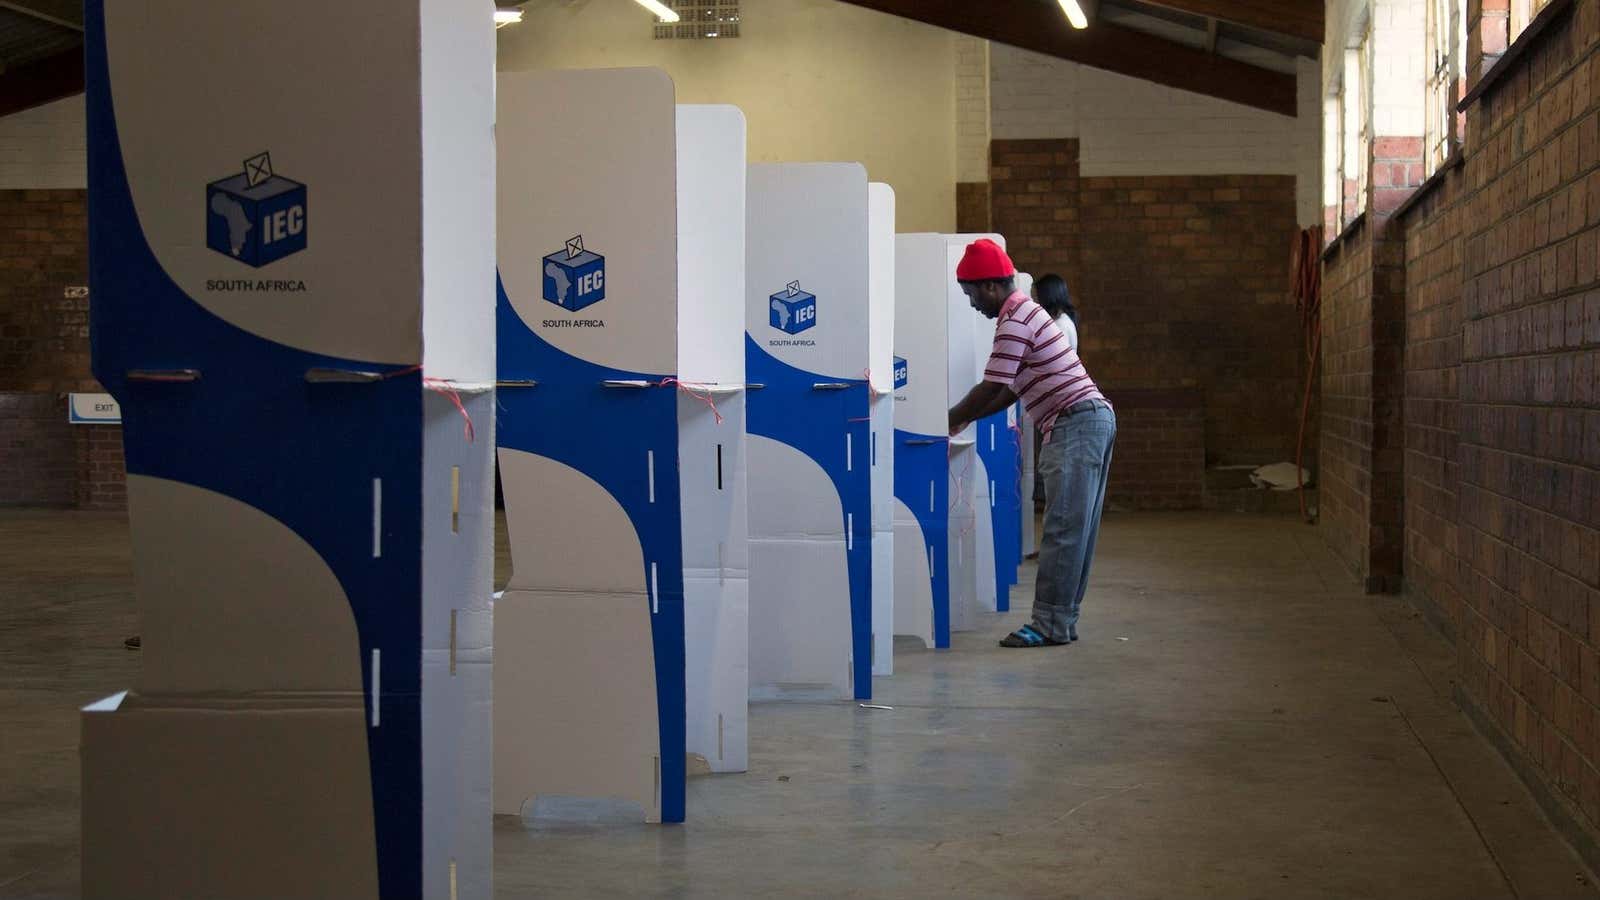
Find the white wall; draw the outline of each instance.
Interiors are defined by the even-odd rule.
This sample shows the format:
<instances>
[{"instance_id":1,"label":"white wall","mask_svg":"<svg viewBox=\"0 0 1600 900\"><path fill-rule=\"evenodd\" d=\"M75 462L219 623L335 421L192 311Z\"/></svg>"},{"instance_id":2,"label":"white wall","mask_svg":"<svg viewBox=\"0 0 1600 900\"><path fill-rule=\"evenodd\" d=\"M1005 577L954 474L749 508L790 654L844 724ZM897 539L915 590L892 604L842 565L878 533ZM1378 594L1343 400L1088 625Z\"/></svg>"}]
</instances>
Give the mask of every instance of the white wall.
<instances>
[{"instance_id":1,"label":"white wall","mask_svg":"<svg viewBox=\"0 0 1600 900\"><path fill-rule=\"evenodd\" d=\"M84 97L79 95L0 118L0 189L82 189L86 187L86 142Z\"/></svg>"},{"instance_id":2,"label":"white wall","mask_svg":"<svg viewBox=\"0 0 1600 900\"><path fill-rule=\"evenodd\" d=\"M1422 136L1425 129L1426 5L1424 0L1378 0L1374 15L1373 82L1373 119L1375 136Z\"/></svg>"},{"instance_id":3,"label":"white wall","mask_svg":"<svg viewBox=\"0 0 1600 900\"><path fill-rule=\"evenodd\" d=\"M988 41L958 34L955 38L956 79L957 180L961 182L983 182L988 180L990 129L990 66Z\"/></svg>"},{"instance_id":4,"label":"white wall","mask_svg":"<svg viewBox=\"0 0 1600 900\"><path fill-rule=\"evenodd\" d=\"M872 180L889 183L896 193L899 231L949 231L954 230L956 166L956 58L954 33L831 0L741 0L741 36L727 40L654 40L651 15L629 0L534 0L527 5L524 23L500 30L499 64L504 71L546 68L657 66L674 78L678 103L726 103L739 106L747 115L750 162L860 161Z\"/></svg>"},{"instance_id":5,"label":"white wall","mask_svg":"<svg viewBox=\"0 0 1600 900\"><path fill-rule=\"evenodd\" d=\"M1299 116L1289 117L1049 57L995 43L990 48L992 109L991 124L994 139L1077 138L1080 142L1080 167L1082 176L1149 175L1276 174L1298 176L1297 209L1302 225L1319 221L1321 107L1318 97L1318 63L1304 59L1299 60Z\"/></svg>"}]
</instances>

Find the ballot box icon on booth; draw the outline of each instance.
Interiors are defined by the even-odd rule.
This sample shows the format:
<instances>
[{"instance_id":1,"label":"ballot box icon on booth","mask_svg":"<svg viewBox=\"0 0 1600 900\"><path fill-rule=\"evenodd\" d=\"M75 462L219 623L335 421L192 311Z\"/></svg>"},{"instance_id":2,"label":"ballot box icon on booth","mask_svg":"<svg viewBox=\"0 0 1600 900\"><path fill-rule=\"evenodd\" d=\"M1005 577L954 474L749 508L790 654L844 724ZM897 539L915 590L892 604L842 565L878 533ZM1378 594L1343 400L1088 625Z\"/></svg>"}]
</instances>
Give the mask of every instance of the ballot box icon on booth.
<instances>
[{"instance_id":1,"label":"ballot box icon on booth","mask_svg":"<svg viewBox=\"0 0 1600 900\"><path fill-rule=\"evenodd\" d=\"M908 364L906 358L894 356L893 381L893 389L897 391L906 388L909 382L908 375Z\"/></svg>"},{"instance_id":2,"label":"ballot box icon on booth","mask_svg":"<svg viewBox=\"0 0 1600 900\"><path fill-rule=\"evenodd\" d=\"M274 174L269 153L262 153L243 161L244 172L208 184L206 194L206 240L208 248L258 268L306 248L308 242L307 191L306 185Z\"/></svg>"},{"instance_id":3,"label":"ballot box icon on booth","mask_svg":"<svg viewBox=\"0 0 1600 900\"><path fill-rule=\"evenodd\" d=\"M784 290L769 296L770 322L772 327L790 334L797 334L815 326L817 313L816 296L801 289L799 281L791 281Z\"/></svg>"},{"instance_id":4,"label":"ballot box icon on booth","mask_svg":"<svg viewBox=\"0 0 1600 900\"><path fill-rule=\"evenodd\" d=\"M584 248L582 235L577 235L567 241L565 249L543 257L543 299L569 310L579 310L605 299L605 257Z\"/></svg>"}]
</instances>

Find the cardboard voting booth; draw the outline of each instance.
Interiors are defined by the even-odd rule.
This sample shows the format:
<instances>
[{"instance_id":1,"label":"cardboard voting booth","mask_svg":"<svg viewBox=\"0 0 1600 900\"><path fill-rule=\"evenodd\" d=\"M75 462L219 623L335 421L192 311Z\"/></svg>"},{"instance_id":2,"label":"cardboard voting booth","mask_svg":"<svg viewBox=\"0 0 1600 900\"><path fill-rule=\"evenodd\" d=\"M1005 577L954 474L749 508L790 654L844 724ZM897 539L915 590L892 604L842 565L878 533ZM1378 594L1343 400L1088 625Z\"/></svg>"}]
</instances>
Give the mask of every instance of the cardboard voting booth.
<instances>
[{"instance_id":1,"label":"cardboard voting booth","mask_svg":"<svg viewBox=\"0 0 1600 900\"><path fill-rule=\"evenodd\" d=\"M135 687L86 707L82 716L83 891L86 898L490 897L489 599L492 559L494 121L491 4L436 0L227 4L88 0L84 11L94 372L122 408L143 673Z\"/></svg>"},{"instance_id":2,"label":"cardboard voting booth","mask_svg":"<svg viewBox=\"0 0 1600 900\"><path fill-rule=\"evenodd\" d=\"M950 647L949 519L950 509L948 410L952 402L948 376L947 241L939 234L901 234L896 237L894 380L895 411L894 432L894 566L895 572L894 633L919 637L930 649Z\"/></svg>"},{"instance_id":3,"label":"cardboard voting booth","mask_svg":"<svg viewBox=\"0 0 1600 900\"><path fill-rule=\"evenodd\" d=\"M608 798L636 805L650 821L683 821L686 760L684 557L679 480L679 397L672 380L677 372L678 276L674 88L668 76L655 69L503 73L498 81L499 460L514 571L494 607L494 810L512 815L571 800Z\"/></svg>"},{"instance_id":4,"label":"cardboard voting booth","mask_svg":"<svg viewBox=\"0 0 1600 900\"><path fill-rule=\"evenodd\" d=\"M976 501L975 508L978 514L977 551L981 606L991 612L1008 612L1010 608L1010 587L1017 583L1017 570L1021 561L1023 484L1022 479L1021 433L1017 404L976 423L978 475L975 480ZM981 379L993 346L996 322L974 311L974 379ZM1016 287L1026 293L1031 287L1033 279L1025 273L1017 273Z\"/></svg>"},{"instance_id":5,"label":"cardboard voting booth","mask_svg":"<svg viewBox=\"0 0 1600 900\"><path fill-rule=\"evenodd\" d=\"M870 443L872 542L872 673L880 677L893 674L894 598L894 401L895 223L895 195L889 184L869 183L869 321L870 357L869 376L871 430Z\"/></svg>"},{"instance_id":6,"label":"cardboard voting booth","mask_svg":"<svg viewBox=\"0 0 1600 900\"><path fill-rule=\"evenodd\" d=\"M744 269L746 154L744 114L734 106L679 105L677 109L678 276L679 290L679 475L683 509L687 751L703 758L713 772L742 772L748 768L749 621L749 566L745 448Z\"/></svg>"},{"instance_id":7,"label":"cardboard voting booth","mask_svg":"<svg viewBox=\"0 0 1600 900\"><path fill-rule=\"evenodd\" d=\"M746 293L750 559L750 672L752 696L871 697L872 643L871 393L867 375L871 360L868 187L863 167L852 163L781 163L750 166L747 198Z\"/></svg>"},{"instance_id":8,"label":"cardboard voting booth","mask_svg":"<svg viewBox=\"0 0 1600 900\"><path fill-rule=\"evenodd\" d=\"M1036 465L1034 425L1020 402L1013 407L1012 417L1019 427L1018 441L1021 460L1020 491L1019 501L1020 531L1018 542L1019 566L1022 559L1037 552L1036 519L1033 502ZM1031 292L1034 280L1030 273L1019 272L1017 276L1017 288L1025 292Z\"/></svg>"},{"instance_id":9,"label":"cardboard voting booth","mask_svg":"<svg viewBox=\"0 0 1600 900\"><path fill-rule=\"evenodd\" d=\"M995 586L991 520L984 469L978 453L979 424L970 424L950 441L951 628L957 632L977 628L977 611L995 609ZM968 244L980 238L988 238L1005 247L1005 238L996 234L963 234L946 236L946 289L949 336L949 389L952 404L965 395L981 378L984 360L976 354L978 322L984 318L975 311L956 280L955 272Z\"/></svg>"}]
</instances>

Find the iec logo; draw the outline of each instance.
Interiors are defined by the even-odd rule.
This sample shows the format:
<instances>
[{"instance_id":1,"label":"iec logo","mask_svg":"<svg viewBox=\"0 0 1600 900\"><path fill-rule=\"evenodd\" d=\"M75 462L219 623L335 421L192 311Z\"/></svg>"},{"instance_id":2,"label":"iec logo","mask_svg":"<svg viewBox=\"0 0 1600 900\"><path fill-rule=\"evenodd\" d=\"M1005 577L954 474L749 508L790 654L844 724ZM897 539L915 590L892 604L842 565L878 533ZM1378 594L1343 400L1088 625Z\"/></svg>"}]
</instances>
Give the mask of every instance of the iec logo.
<instances>
[{"instance_id":1,"label":"iec logo","mask_svg":"<svg viewBox=\"0 0 1600 900\"><path fill-rule=\"evenodd\" d=\"M605 257L584 249L582 236L578 235L566 241L566 249L543 257L543 299L569 310L578 310L605 299Z\"/></svg>"},{"instance_id":2,"label":"iec logo","mask_svg":"<svg viewBox=\"0 0 1600 900\"><path fill-rule=\"evenodd\" d=\"M769 299L770 317L770 325L789 334L798 334L816 325L816 296L800 289L799 280L788 283L785 291L771 295Z\"/></svg>"},{"instance_id":3,"label":"iec logo","mask_svg":"<svg viewBox=\"0 0 1600 900\"><path fill-rule=\"evenodd\" d=\"M901 357L894 357L893 384L894 390L899 390L908 386L908 364L906 359Z\"/></svg>"},{"instance_id":4,"label":"iec logo","mask_svg":"<svg viewBox=\"0 0 1600 900\"><path fill-rule=\"evenodd\" d=\"M206 244L213 250L259 268L307 247L307 189L305 185L274 174L268 152L244 160L243 173L207 185Z\"/></svg>"}]
</instances>

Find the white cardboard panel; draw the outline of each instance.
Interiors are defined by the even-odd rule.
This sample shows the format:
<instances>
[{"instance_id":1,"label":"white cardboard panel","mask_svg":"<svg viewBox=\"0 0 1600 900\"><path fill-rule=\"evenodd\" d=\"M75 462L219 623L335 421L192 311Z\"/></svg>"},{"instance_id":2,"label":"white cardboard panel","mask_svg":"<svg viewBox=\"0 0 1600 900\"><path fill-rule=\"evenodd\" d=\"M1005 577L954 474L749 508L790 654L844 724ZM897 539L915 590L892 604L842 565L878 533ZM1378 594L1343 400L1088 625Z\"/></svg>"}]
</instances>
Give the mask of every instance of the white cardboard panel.
<instances>
[{"instance_id":1,"label":"white cardboard panel","mask_svg":"<svg viewBox=\"0 0 1600 900\"><path fill-rule=\"evenodd\" d=\"M888 184L868 183L869 227L869 366L874 393L888 394L893 392L893 365L895 330L895 221L896 211L894 190Z\"/></svg>"},{"instance_id":2,"label":"white cardboard panel","mask_svg":"<svg viewBox=\"0 0 1600 900\"><path fill-rule=\"evenodd\" d=\"M979 464L975 447L971 444L952 441L950 457L950 518L949 522L950 626L952 632L971 630L976 626L975 617L977 606L976 521L974 480Z\"/></svg>"},{"instance_id":3,"label":"white cardboard panel","mask_svg":"<svg viewBox=\"0 0 1600 900\"><path fill-rule=\"evenodd\" d=\"M505 591L493 604L497 647L493 668L494 696L518 701L494 705L494 812L519 816L539 796L613 798L638 805L647 821L660 821L660 801L657 789L659 742L656 691L639 689L655 681L649 602L637 594L561 592ZM606 654L593 653L591 644L570 637L588 630L606 634Z\"/></svg>"},{"instance_id":4,"label":"white cardboard panel","mask_svg":"<svg viewBox=\"0 0 1600 900\"><path fill-rule=\"evenodd\" d=\"M737 107L724 105L678 105L677 110L678 281L679 286L678 351L678 377L684 382L735 384L744 382L746 128L744 115Z\"/></svg>"},{"instance_id":5,"label":"white cardboard panel","mask_svg":"<svg viewBox=\"0 0 1600 900\"><path fill-rule=\"evenodd\" d=\"M894 634L919 637L929 650L935 646L930 554L934 552L915 517L897 499L897 517L894 543L895 579Z\"/></svg>"},{"instance_id":6,"label":"white cardboard panel","mask_svg":"<svg viewBox=\"0 0 1600 900\"><path fill-rule=\"evenodd\" d=\"M748 472L746 458L746 395L741 392L721 395L716 400L720 423L708 407L696 398L680 392L678 399L679 440L679 477L683 526L684 565L686 572L748 574Z\"/></svg>"},{"instance_id":7,"label":"white cardboard panel","mask_svg":"<svg viewBox=\"0 0 1600 900\"><path fill-rule=\"evenodd\" d=\"M241 900L276 900L287 897L379 898L365 708L358 694L297 706L280 703L240 703L221 708L163 707L134 695L92 705L81 714L83 896L122 900L163 900L174 897L226 897ZM487 890L460 896L489 896Z\"/></svg>"},{"instance_id":8,"label":"white cardboard panel","mask_svg":"<svg viewBox=\"0 0 1600 900\"><path fill-rule=\"evenodd\" d=\"M645 595L643 549L628 513L604 487L578 470L546 457L504 447L498 450L503 492L519 494L506 503L507 525L514 563L506 590L572 590ZM641 472L649 467L648 453L640 451L638 462ZM550 510L567 510L569 515L549 515ZM668 477L668 472L658 472L656 477Z\"/></svg>"},{"instance_id":9,"label":"white cardboard panel","mask_svg":"<svg viewBox=\"0 0 1600 900\"><path fill-rule=\"evenodd\" d=\"M745 772L748 768L749 623L749 578L719 574L685 576L686 679L687 699L687 750L704 758L713 772Z\"/></svg>"},{"instance_id":10,"label":"white cardboard panel","mask_svg":"<svg viewBox=\"0 0 1600 900\"><path fill-rule=\"evenodd\" d=\"M865 170L858 163L768 163L748 167L747 219L746 326L759 345L781 362L825 377L859 380L870 364L868 195ZM786 294L788 284L798 280L800 290L816 296L816 324L793 335L769 329L772 295Z\"/></svg>"},{"instance_id":11,"label":"white cardboard panel","mask_svg":"<svg viewBox=\"0 0 1600 900\"><path fill-rule=\"evenodd\" d=\"M676 330L676 246L662 236L676 234L674 87L668 75L656 69L510 71L499 76L497 136L502 164L499 170L497 220L499 272L513 307L530 329L561 352L613 369L649 373L677 371L676 341L661 339ZM548 255L567 253L566 240L581 235L584 251L604 257L604 301L573 311L542 299Z\"/></svg>"},{"instance_id":12,"label":"white cardboard panel","mask_svg":"<svg viewBox=\"0 0 1600 900\"><path fill-rule=\"evenodd\" d=\"M423 364L428 376L475 384L487 384L495 379L495 203L494 88L495 32L480 19L493 4L488 0L420 0L424 48L421 57L422 99L422 177L425 202L422 206ZM462 79L462 71L476 73L472 79Z\"/></svg>"},{"instance_id":13,"label":"white cardboard panel","mask_svg":"<svg viewBox=\"0 0 1600 900\"><path fill-rule=\"evenodd\" d=\"M256 691L347 692L358 696L363 690L359 636L348 597L330 568L310 545L277 519L226 495L179 482L133 474L127 478L130 515L139 525L131 530L136 591L140 603L144 652L139 690L143 693L242 693Z\"/></svg>"},{"instance_id":14,"label":"white cardboard panel","mask_svg":"<svg viewBox=\"0 0 1600 900\"><path fill-rule=\"evenodd\" d=\"M888 676L893 674L893 638L895 631L894 597L895 567L895 535L892 529L888 531L874 531L872 535L873 565L873 602L872 671L874 676Z\"/></svg>"},{"instance_id":15,"label":"white cardboard panel","mask_svg":"<svg viewBox=\"0 0 1600 900\"><path fill-rule=\"evenodd\" d=\"M124 2L103 4L119 144L142 229L163 270L195 302L233 325L290 347L355 360L397 364L423 363L423 255L413 251L424 243L423 188L454 185L462 196L428 195L450 209L434 220L442 226L461 213L459 243L487 242L492 219L477 208L482 146L492 119L482 118L457 66L479 41L463 4L447 17L436 0L423 6L423 21L386 0L285 0L269 4ZM268 151L274 174L304 186L306 247L259 269L208 247L201 224L206 184L244 173L244 159ZM482 323L483 273L467 271L476 250L459 259L465 282L456 285L466 318L459 333L464 345ZM428 93L463 101L453 120L464 130L454 139L437 136L417 140L438 111L423 115ZM264 280L304 284L304 290L263 293L236 287ZM263 73L227 79L226 100L218 98L220 74ZM423 154L438 150L440 168L424 171ZM433 29L451 22L449 41L438 43ZM420 61L436 54L439 65L423 72ZM492 365L493 354L479 343L484 365ZM472 173L454 181L454 166ZM293 64L285 64L285 48L293 48ZM350 52L357 35L361 52Z\"/></svg>"},{"instance_id":16,"label":"white cardboard panel","mask_svg":"<svg viewBox=\"0 0 1600 900\"><path fill-rule=\"evenodd\" d=\"M994 506L992 477L981 455L973 453L974 474L973 479L974 499L973 504L974 522L975 602L978 609L993 612L997 611L995 570L996 562L993 523ZM979 440L988 440L989 423L985 423L979 429Z\"/></svg>"},{"instance_id":17,"label":"white cardboard panel","mask_svg":"<svg viewBox=\"0 0 1600 900\"><path fill-rule=\"evenodd\" d=\"M901 234L896 237L896 304L894 322L894 355L906 361L908 385L896 391L895 429L929 435L944 435L947 430L947 414L949 406L947 337L948 333L947 294L947 240L939 234Z\"/></svg>"},{"instance_id":18,"label":"white cardboard panel","mask_svg":"<svg viewBox=\"0 0 1600 900\"><path fill-rule=\"evenodd\" d=\"M827 686L845 698L850 692L850 617L847 563L836 489L817 463L787 444L751 434L746 447L750 458L750 680L752 697L780 696L804 685L806 690ZM759 472L783 473L782 478L757 478Z\"/></svg>"}]
</instances>

